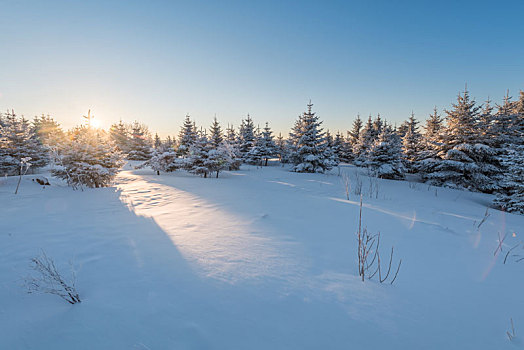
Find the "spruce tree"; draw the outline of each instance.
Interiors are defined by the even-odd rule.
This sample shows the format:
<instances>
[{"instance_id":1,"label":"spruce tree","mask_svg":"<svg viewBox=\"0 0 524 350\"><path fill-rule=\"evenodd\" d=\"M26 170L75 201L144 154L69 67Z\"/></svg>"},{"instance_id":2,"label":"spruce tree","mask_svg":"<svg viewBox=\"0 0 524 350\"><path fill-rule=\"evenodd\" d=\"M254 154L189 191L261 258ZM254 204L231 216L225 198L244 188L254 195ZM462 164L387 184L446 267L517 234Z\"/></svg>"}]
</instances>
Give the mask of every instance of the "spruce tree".
<instances>
[{"instance_id":1,"label":"spruce tree","mask_svg":"<svg viewBox=\"0 0 524 350\"><path fill-rule=\"evenodd\" d=\"M418 130L418 122L415 117L414 113L412 111L411 115L406 124L407 128L402 140L403 159L405 168L408 172L415 172L416 168L415 164L419 159L420 154L421 150L421 136Z\"/></svg>"},{"instance_id":2,"label":"spruce tree","mask_svg":"<svg viewBox=\"0 0 524 350\"><path fill-rule=\"evenodd\" d=\"M124 123L121 119L119 122L111 125L109 133L111 139L116 145L120 151L126 154L129 152L129 144L130 126Z\"/></svg>"},{"instance_id":3,"label":"spruce tree","mask_svg":"<svg viewBox=\"0 0 524 350\"><path fill-rule=\"evenodd\" d=\"M32 169L45 166L49 161L48 148L44 146L31 126L28 120L23 117L17 117L14 111L8 111L2 118L2 126L0 130L1 134L0 141L0 173L3 174L13 175L18 174L20 167L20 162L22 158L31 158Z\"/></svg>"},{"instance_id":4,"label":"spruce tree","mask_svg":"<svg viewBox=\"0 0 524 350\"><path fill-rule=\"evenodd\" d=\"M340 132L338 130L333 141L332 147L331 147L337 164L341 161L345 162L350 161L346 158L346 154L345 152L347 147L345 143L344 138Z\"/></svg>"},{"instance_id":5,"label":"spruce tree","mask_svg":"<svg viewBox=\"0 0 524 350\"><path fill-rule=\"evenodd\" d=\"M52 170L52 174L57 177L66 180L67 184L75 188L83 186L99 188L109 186L124 163L123 156L114 143L107 137L105 133L88 126L81 126L70 133L70 137L61 145L55 161L56 167Z\"/></svg>"},{"instance_id":6,"label":"spruce tree","mask_svg":"<svg viewBox=\"0 0 524 350\"><path fill-rule=\"evenodd\" d=\"M495 201L495 205L506 211L524 214L524 145L515 143L508 145L507 151L503 156L502 160L505 171L504 178L501 184L501 188L498 192Z\"/></svg>"},{"instance_id":7,"label":"spruce tree","mask_svg":"<svg viewBox=\"0 0 524 350\"><path fill-rule=\"evenodd\" d=\"M292 133L294 138L298 140L295 146L294 154L290 157L294 165L292 170L298 172L323 172L330 169L336 164L331 151L327 146L325 135L321 126L322 123L312 110L313 104L309 103L307 106L307 112L304 112L302 116L296 124L297 128Z\"/></svg>"},{"instance_id":8,"label":"spruce tree","mask_svg":"<svg viewBox=\"0 0 524 350\"><path fill-rule=\"evenodd\" d=\"M276 154L278 157L280 162L283 162L283 159L285 159L286 151L286 141L283 137L281 133L280 132L276 139L275 144L275 150Z\"/></svg>"},{"instance_id":9,"label":"spruce tree","mask_svg":"<svg viewBox=\"0 0 524 350\"><path fill-rule=\"evenodd\" d=\"M222 143L224 139L222 134L222 130L220 125L216 117L217 116L215 116L212 124L210 130L210 142L211 146L213 149L217 149Z\"/></svg>"},{"instance_id":10,"label":"spruce tree","mask_svg":"<svg viewBox=\"0 0 524 350\"><path fill-rule=\"evenodd\" d=\"M353 152L355 159L354 161L355 165L359 166L363 165L367 161L367 157L372 145L373 145L375 140L373 123L371 115L370 115L367 122L359 134L359 138L353 147Z\"/></svg>"},{"instance_id":11,"label":"spruce tree","mask_svg":"<svg viewBox=\"0 0 524 350\"><path fill-rule=\"evenodd\" d=\"M65 135L58 122L48 115L46 116L42 115L39 117L35 117L32 122L35 135L37 139L39 139L42 144L50 148L57 147L60 143L64 141Z\"/></svg>"},{"instance_id":12,"label":"spruce tree","mask_svg":"<svg viewBox=\"0 0 524 350\"><path fill-rule=\"evenodd\" d=\"M248 114L246 119L242 120L239 132L239 151L243 159L245 159L250 150L254 147L256 139L255 134L255 127L252 119L249 114Z\"/></svg>"},{"instance_id":13,"label":"spruce tree","mask_svg":"<svg viewBox=\"0 0 524 350\"><path fill-rule=\"evenodd\" d=\"M159 136L158 133L155 133L153 144L153 146L155 149L159 149L161 148L163 144L162 141Z\"/></svg>"},{"instance_id":14,"label":"spruce tree","mask_svg":"<svg viewBox=\"0 0 524 350\"><path fill-rule=\"evenodd\" d=\"M501 166L494 149L485 144L479 136L478 119L480 107L469 97L469 93L466 89L463 94L459 94L456 102L451 110L447 111L447 126L440 135L436 151L437 160L433 162L426 162L422 171L424 179L433 184L451 187L468 189L490 193L496 190L501 176Z\"/></svg>"},{"instance_id":15,"label":"spruce tree","mask_svg":"<svg viewBox=\"0 0 524 350\"><path fill-rule=\"evenodd\" d=\"M191 119L189 115L186 115L184 122L179 134L177 154L182 157L188 156L190 152L190 148L196 143L198 138L195 124Z\"/></svg>"},{"instance_id":16,"label":"spruce tree","mask_svg":"<svg viewBox=\"0 0 524 350\"><path fill-rule=\"evenodd\" d=\"M385 126L383 125L379 136L370 149L367 159L364 165L370 168L375 176L386 179L402 179L404 176L403 172L404 168L402 162L402 152L399 139L390 126Z\"/></svg>"},{"instance_id":17,"label":"spruce tree","mask_svg":"<svg viewBox=\"0 0 524 350\"><path fill-rule=\"evenodd\" d=\"M128 160L147 160L151 157L152 151L152 144L149 131L145 125L135 121L131 126L131 134L129 139L128 148Z\"/></svg>"},{"instance_id":18,"label":"spruce tree","mask_svg":"<svg viewBox=\"0 0 524 350\"><path fill-rule=\"evenodd\" d=\"M210 171L206 162L209 155L209 151L212 149L206 133L202 129L198 132L196 142L189 148L189 156L185 164L185 168L190 172L196 174L203 175L206 179Z\"/></svg>"},{"instance_id":19,"label":"spruce tree","mask_svg":"<svg viewBox=\"0 0 524 350\"><path fill-rule=\"evenodd\" d=\"M246 161L248 164L261 165L267 166L269 158L275 156L276 152L276 147L269 124L268 125L267 121L265 127L258 138L257 138L255 146L250 150L246 158Z\"/></svg>"},{"instance_id":20,"label":"spruce tree","mask_svg":"<svg viewBox=\"0 0 524 350\"><path fill-rule=\"evenodd\" d=\"M424 132L422 136L421 146L421 150L419 153L419 158L416 164L416 170L424 174L431 171L440 159L437 155L441 144L441 133L443 129L443 120L438 112L437 107L434 107L434 111L426 121L424 128Z\"/></svg>"}]
</instances>

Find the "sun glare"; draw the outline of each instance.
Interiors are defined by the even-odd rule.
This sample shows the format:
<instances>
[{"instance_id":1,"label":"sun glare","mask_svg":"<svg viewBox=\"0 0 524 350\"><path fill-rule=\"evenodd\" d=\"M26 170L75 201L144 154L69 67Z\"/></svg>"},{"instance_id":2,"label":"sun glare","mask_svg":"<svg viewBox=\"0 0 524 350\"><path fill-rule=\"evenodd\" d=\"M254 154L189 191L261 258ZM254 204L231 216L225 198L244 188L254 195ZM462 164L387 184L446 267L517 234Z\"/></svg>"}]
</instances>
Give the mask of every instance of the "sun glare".
<instances>
[{"instance_id":1,"label":"sun glare","mask_svg":"<svg viewBox=\"0 0 524 350\"><path fill-rule=\"evenodd\" d=\"M94 118L93 117L90 121L90 125L95 128L97 128L101 127L101 123L98 119Z\"/></svg>"}]
</instances>

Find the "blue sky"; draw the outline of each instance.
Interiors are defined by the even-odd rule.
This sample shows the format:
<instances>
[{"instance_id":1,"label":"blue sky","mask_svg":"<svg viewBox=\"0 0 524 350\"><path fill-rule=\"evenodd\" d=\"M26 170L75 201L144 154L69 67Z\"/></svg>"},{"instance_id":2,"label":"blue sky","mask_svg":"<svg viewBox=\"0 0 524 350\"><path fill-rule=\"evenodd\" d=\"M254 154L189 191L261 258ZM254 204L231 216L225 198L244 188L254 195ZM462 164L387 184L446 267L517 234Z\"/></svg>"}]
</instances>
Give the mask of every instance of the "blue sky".
<instances>
[{"instance_id":1,"label":"blue sky","mask_svg":"<svg viewBox=\"0 0 524 350\"><path fill-rule=\"evenodd\" d=\"M508 88L514 97L524 86L524 48L522 44L524 1L215 1L106 1L102 2L48 1L0 1L2 20L0 24L0 110L11 108L27 117L43 113L52 115L67 128L79 123L89 107L105 127L120 119L127 121L140 120L162 135L177 133L186 113L190 113L199 125L208 126L215 114L223 124L238 123L249 112L258 124L268 120L276 131L287 132L310 98L315 105L314 109L330 130L347 130L358 112L364 117L379 113L392 122L398 122L408 117L413 109L418 119L425 119L435 105L441 109L449 107L466 82L473 96L480 102L489 96L498 102Z\"/></svg>"}]
</instances>

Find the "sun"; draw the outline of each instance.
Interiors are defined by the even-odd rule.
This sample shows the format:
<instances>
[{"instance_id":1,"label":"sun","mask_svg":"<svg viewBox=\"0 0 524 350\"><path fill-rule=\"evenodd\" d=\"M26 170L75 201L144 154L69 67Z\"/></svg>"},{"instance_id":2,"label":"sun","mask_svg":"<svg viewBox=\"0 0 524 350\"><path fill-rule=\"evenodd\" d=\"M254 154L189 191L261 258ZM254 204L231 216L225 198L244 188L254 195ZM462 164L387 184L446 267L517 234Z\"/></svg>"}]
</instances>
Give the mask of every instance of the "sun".
<instances>
[{"instance_id":1,"label":"sun","mask_svg":"<svg viewBox=\"0 0 524 350\"><path fill-rule=\"evenodd\" d=\"M94 118L93 117L90 121L90 123L91 127L96 128L100 128L101 124L101 123L98 119Z\"/></svg>"},{"instance_id":2,"label":"sun","mask_svg":"<svg viewBox=\"0 0 524 350\"><path fill-rule=\"evenodd\" d=\"M87 116L84 115L83 118L88 127L99 128L101 127L101 122L97 119L96 119L94 115L91 115L91 110L88 110Z\"/></svg>"}]
</instances>

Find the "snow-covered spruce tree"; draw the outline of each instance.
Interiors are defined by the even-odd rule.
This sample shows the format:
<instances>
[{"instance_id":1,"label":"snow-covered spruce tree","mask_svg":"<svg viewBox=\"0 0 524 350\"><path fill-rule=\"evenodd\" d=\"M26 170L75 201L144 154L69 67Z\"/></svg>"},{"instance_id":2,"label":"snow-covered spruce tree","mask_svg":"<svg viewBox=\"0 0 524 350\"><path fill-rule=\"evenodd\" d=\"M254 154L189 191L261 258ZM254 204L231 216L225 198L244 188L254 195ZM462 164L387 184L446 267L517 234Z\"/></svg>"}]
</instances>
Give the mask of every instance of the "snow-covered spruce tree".
<instances>
[{"instance_id":1,"label":"snow-covered spruce tree","mask_svg":"<svg viewBox=\"0 0 524 350\"><path fill-rule=\"evenodd\" d=\"M185 169L194 174L202 175L206 178L210 171L207 167L206 160L207 160L209 151L212 149L206 134L203 130L200 130L197 135L197 139L195 143L191 146L189 150L189 154L184 165Z\"/></svg>"},{"instance_id":2,"label":"snow-covered spruce tree","mask_svg":"<svg viewBox=\"0 0 524 350\"><path fill-rule=\"evenodd\" d=\"M490 193L496 190L501 176L501 167L494 150L483 142L479 135L477 119L479 114L480 107L476 105L475 101L470 99L469 93L466 89L463 94L458 95L457 102L450 111L446 111L447 115L447 125L439 136L439 142L436 148L436 162L426 162L422 174L423 178L431 184L456 188L461 188Z\"/></svg>"},{"instance_id":3,"label":"snow-covered spruce tree","mask_svg":"<svg viewBox=\"0 0 524 350\"><path fill-rule=\"evenodd\" d=\"M237 161L234 154L229 146L226 142L222 142L219 146L208 151L207 156L204 161L204 166L208 169L209 173L215 173L217 179L219 176L219 172L223 170L230 169L233 163Z\"/></svg>"},{"instance_id":4,"label":"snow-covered spruce tree","mask_svg":"<svg viewBox=\"0 0 524 350\"><path fill-rule=\"evenodd\" d=\"M85 186L95 188L109 186L120 169L124 165L123 155L116 146L104 132L87 126L81 126L70 132L70 138L60 145L55 162L56 166L52 171L53 175L64 180L74 188Z\"/></svg>"},{"instance_id":5,"label":"snow-covered spruce tree","mask_svg":"<svg viewBox=\"0 0 524 350\"><path fill-rule=\"evenodd\" d=\"M2 116L2 126L0 130L0 174L14 175L19 173L21 158L31 158L32 168L37 168L45 166L49 162L48 152L48 148L43 145L28 121L23 117L17 117L14 111L9 111Z\"/></svg>"},{"instance_id":6,"label":"snow-covered spruce tree","mask_svg":"<svg viewBox=\"0 0 524 350\"><path fill-rule=\"evenodd\" d=\"M436 162L440 161L437 155L441 140L440 134L443 129L443 120L438 113L437 107L434 107L434 111L426 121L424 128L424 132L421 139L421 149L418 157L418 161L415 165L417 170L415 171L425 173L434 168Z\"/></svg>"},{"instance_id":7,"label":"snow-covered spruce tree","mask_svg":"<svg viewBox=\"0 0 524 350\"><path fill-rule=\"evenodd\" d=\"M524 214L524 144L509 144L507 150L502 158L503 165L506 171L505 172L503 181L501 181L501 188L498 192L494 204L506 211Z\"/></svg>"},{"instance_id":8,"label":"snow-covered spruce tree","mask_svg":"<svg viewBox=\"0 0 524 350\"><path fill-rule=\"evenodd\" d=\"M126 154L129 152L129 147L130 129L132 128L121 120L119 122L111 125L109 132L109 138L113 141L120 151Z\"/></svg>"},{"instance_id":9,"label":"snow-covered spruce tree","mask_svg":"<svg viewBox=\"0 0 524 350\"><path fill-rule=\"evenodd\" d=\"M347 133L346 139L344 143L344 147L341 149L340 160L349 163L354 161L357 155L353 152L358 148L356 146L363 128L363 122L358 114L357 117L353 122L352 128Z\"/></svg>"},{"instance_id":10,"label":"snow-covered spruce tree","mask_svg":"<svg viewBox=\"0 0 524 350\"><path fill-rule=\"evenodd\" d=\"M508 145L514 143L518 143L519 136L518 115L514 110L514 103L509 95L508 91L504 98L502 105L497 105L498 110L492 119L489 132L489 136L491 137L491 143L495 145L495 147L504 148Z\"/></svg>"},{"instance_id":11,"label":"snow-covered spruce tree","mask_svg":"<svg viewBox=\"0 0 524 350\"><path fill-rule=\"evenodd\" d=\"M239 151L243 159L246 159L248 152L254 147L256 139L255 134L255 127L252 119L249 114L248 114L246 119L242 120L239 132Z\"/></svg>"},{"instance_id":12,"label":"snow-covered spruce tree","mask_svg":"<svg viewBox=\"0 0 524 350\"><path fill-rule=\"evenodd\" d=\"M478 126L480 139L488 145L493 146L493 142L496 138L492 131L494 131L493 124L494 120L493 107L491 104L491 100L488 98L484 104L482 109L477 119L477 124Z\"/></svg>"},{"instance_id":13,"label":"snow-covered spruce tree","mask_svg":"<svg viewBox=\"0 0 524 350\"><path fill-rule=\"evenodd\" d=\"M353 146L354 162L356 166L362 166L367 160L368 153L374 143L375 139L372 118L370 114L367 122L360 132L358 139Z\"/></svg>"},{"instance_id":14,"label":"snow-covered spruce tree","mask_svg":"<svg viewBox=\"0 0 524 350\"><path fill-rule=\"evenodd\" d=\"M183 125L179 133L177 154L182 157L188 156L190 152L190 148L197 142L198 137L195 123L191 119L189 115L186 115Z\"/></svg>"},{"instance_id":15,"label":"snow-covered spruce tree","mask_svg":"<svg viewBox=\"0 0 524 350\"><path fill-rule=\"evenodd\" d=\"M174 150L175 148L174 136L172 139L172 137L168 135L162 145L164 150Z\"/></svg>"},{"instance_id":16,"label":"snow-covered spruce tree","mask_svg":"<svg viewBox=\"0 0 524 350\"><path fill-rule=\"evenodd\" d=\"M298 149L298 145L300 138L304 131L303 126L304 126L303 119L303 115L299 115L292 128L290 132L286 141L286 148L285 146L286 151L283 155L281 162L284 163L294 163L295 159L298 155L297 151Z\"/></svg>"},{"instance_id":17,"label":"snow-covered spruce tree","mask_svg":"<svg viewBox=\"0 0 524 350\"><path fill-rule=\"evenodd\" d=\"M33 130L36 136L40 141L44 145L50 148L55 147L59 144L64 141L65 135L58 122L48 115L46 116L42 115L39 117L35 117L32 122L33 126Z\"/></svg>"},{"instance_id":18,"label":"snow-covered spruce tree","mask_svg":"<svg viewBox=\"0 0 524 350\"><path fill-rule=\"evenodd\" d=\"M494 202L497 207L510 212L524 213L524 129L523 125L524 115L524 110L521 105L524 100L524 95L521 90L521 93L519 101L512 102L508 92L506 95L503 104L498 106L498 110L493 119L493 131L495 142L495 146L499 146L499 155L504 171L504 176Z\"/></svg>"},{"instance_id":19,"label":"snow-covered spruce tree","mask_svg":"<svg viewBox=\"0 0 524 350\"><path fill-rule=\"evenodd\" d=\"M127 156L129 160L147 160L151 158L152 150L152 144L150 134L147 126L136 121L131 125L131 134L129 140L128 146L129 148Z\"/></svg>"},{"instance_id":20,"label":"snow-covered spruce tree","mask_svg":"<svg viewBox=\"0 0 524 350\"><path fill-rule=\"evenodd\" d=\"M172 148L170 149L162 146L154 150L151 158L138 167L141 168L149 167L154 170L159 176L160 172L171 172L183 167L182 159L178 158L176 152Z\"/></svg>"},{"instance_id":21,"label":"snow-covered spruce tree","mask_svg":"<svg viewBox=\"0 0 524 350\"><path fill-rule=\"evenodd\" d=\"M267 121L265 126L259 137L257 137L255 146L249 151L246 157L246 163L256 165L262 165L267 166L268 160L276 154L276 146L273 138L271 129Z\"/></svg>"},{"instance_id":22,"label":"snow-covered spruce tree","mask_svg":"<svg viewBox=\"0 0 524 350\"><path fill-rule=\"evenodd\" d=\"M377 139L374 143L369 152L366 162L363 164L371 169L374 175L380 178L389 179L404 179L404 169L402 161L402 151L398 137L389 125L383 125L381 132Z\"/></svg>"},{"instance_id":23,"label":"snow-covered spruce tree","mask_svg":"<svg viewBox=\"0 0 524 350\"><path fill-rule=\"evenodd\" d=\"M275 149L276 155L278 156L280 163L286 156L286 141L283 137L281 133L280 132L275 141Z\"/></svg>"},{"instance_id":24,"label":"snow-covered spruce tree","mask_svg":"<svg viewBox=\"0 0 524 350\"><path fill-rule=\"evenodd\" d=\"M402 139L402 144L403 158L404 164L406 171L412 173L416 171L416 167L415 164L419 159L421 148L421 136L418 130L418 122L415 117L413 111L406 124L407 128L405 133Z\"/></svg>"},{"instance_id":25,"label":"snow-covered spruce tree","mask_svg":"<svg viewBox=\"0 0 524 350\"><path fill-rule=\"evenodd\" d=\"M344 138L340 132L338 130L333 141L332 150L335 160L337 164L341 161L343 161L347 162L346 155L345 151L347 150Z\"/></svg>"},{"instance_id":26,"label":"snow-covered spruce tree","mask_svg":"<svg viewBox=\"0 0 524 350\"><path fill-rule=\"evenodd\" d=\"M231 162L229 165L229 170L239 170L242 163L241 154L239 148L239 140L237 134L233 125L229 125L226 129L226 136L222 146L227 149L231 158Z\"/></svg>"},{"instance_id":27,"label":"snow-covered spruce tree","mask_svg":"<svg viewBox=\"0 0 524 350\"><path fill-rule=\"evenodd\" d=\"M296 172L323 172L332 168L336 163L332 151L327 146L325 135L321 126L322 123L312 110L313 104L309 103L307 106L307 112L304 112L300 120L301 127L297 130L299 134L294 136L298 138L295 153L290 157L294 165L292 170Z\"/></svg>"},{"instance_id":28,"label":"snow-covered spruce tree","mask_svg":"<svg viewBox=\"0 0 524 350\"><path fill-rule=\"evenodd\" d=\"M210 128L210 139L209 139L211 147L216 150L222 143L224 139L223 136L221 127L216 117L214 117L213 123Z\"/></svg>"},{"instance_id":29,"label":"snow-covered spruce tree","mask_svg":"<svg viewBox=\"0 0 524 350\"><path fill-rule=\"evenodd\" d=\"M160 149L162 146L162 141L158 134L159 133L155 133L155 135L153 141L153 146L155 150Z\"/></svg>"},{"instance_id":30,"label":"snow-covered spruce tree","mask_svg":"<svg viewBox=\"0 0 524 350\"><path fill-rule=\"evenodd\" d=\"M380 114L378 114L376 118L375 118L373 122L373 126L372 130L373 141L376 141L381 133L382 133L382 129L385 123L384 122L380 116Z\"/></svg>"}]
</instances>

